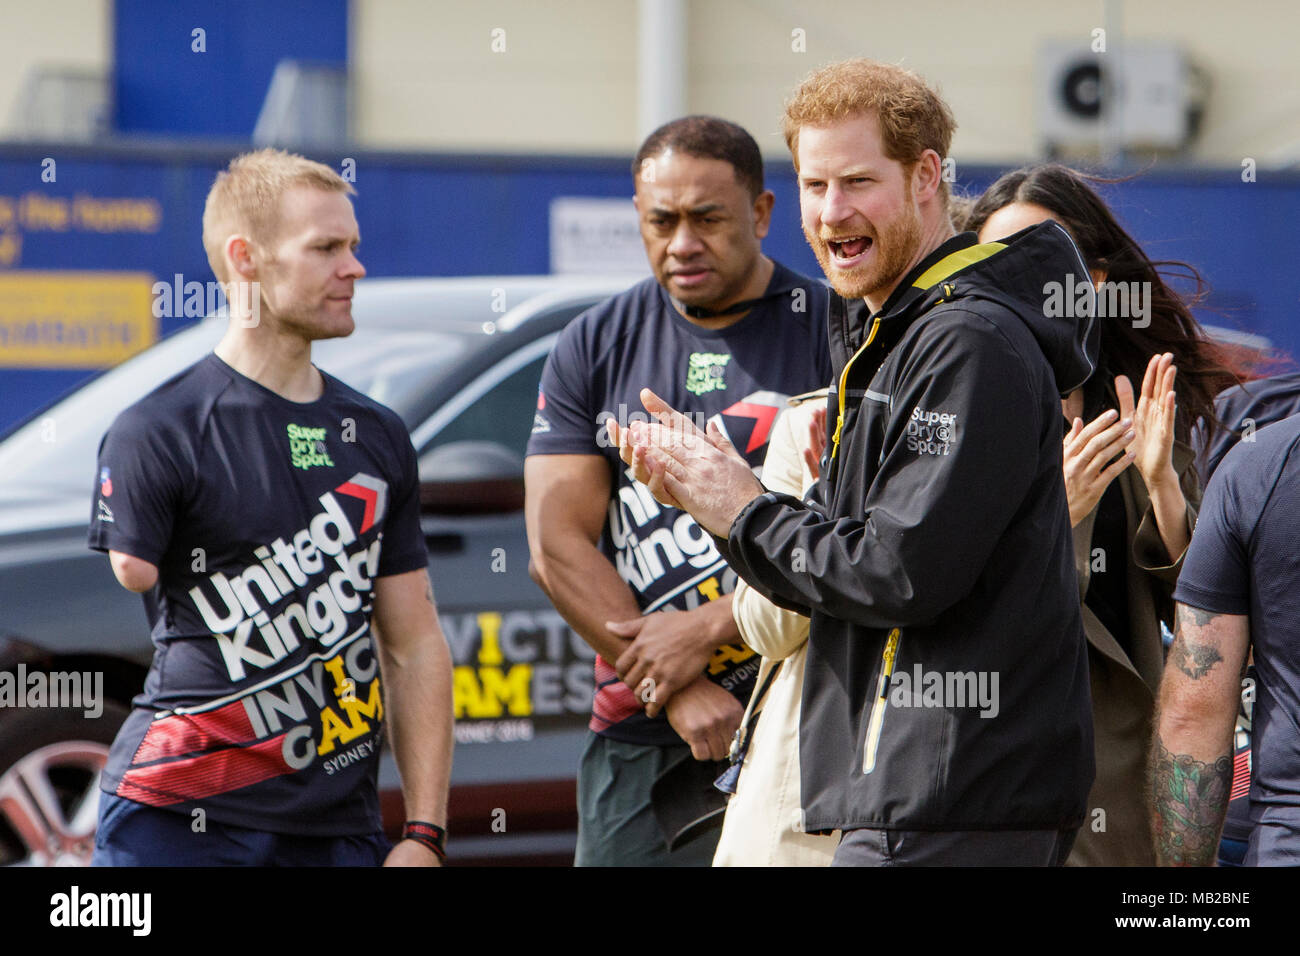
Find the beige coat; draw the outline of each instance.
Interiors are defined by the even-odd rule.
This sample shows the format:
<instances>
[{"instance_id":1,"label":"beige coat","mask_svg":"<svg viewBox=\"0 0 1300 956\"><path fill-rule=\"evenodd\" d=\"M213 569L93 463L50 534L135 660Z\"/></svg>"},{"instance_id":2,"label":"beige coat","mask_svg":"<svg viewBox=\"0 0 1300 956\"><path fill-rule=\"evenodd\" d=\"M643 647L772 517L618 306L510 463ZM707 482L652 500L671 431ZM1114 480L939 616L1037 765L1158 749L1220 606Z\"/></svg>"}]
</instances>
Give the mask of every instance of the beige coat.
<instances>
[{"instance_id":1,"label":"beige coat","mask_svg":"<svg viewBox=\"0 0 1300 956\"><path fill-rule=\"evenodd\" d=\"M1088 646L1095 735L1096 779L1089 796L1088 813L1066 865L1107 866L1155 866L1145 793L1147 749L1150 741L1155 700L1164 667L1164 652L1159 624L1161 618L1172 621L1172 592L1182 565L1183 555L1171 564L1158 531L1146 487L1136 467L1131 465L1117 477L1124 502L1127 529L1137 529L1124 561L1128 590L1128 615L1131 658L1088 607L1082 608ZM1171 458L1188 505L1186 517L1189 533L1194 527L1201 494L1190 447L1176 441ZM1081 603L1089 586L1092 563L1091 544L1096 508L1073 531Z\"/></svg>"},{"instance_id":2,"label":"beige coat","mask_svg":"<svg viewBox=\"0 0 1300 956\"><path fill-rule=\"evenodd\" d=\"M761 716L753 730L736 793L729 801L713 865L717 866L829 866L839 841L839 832L826 836L802 833L799 757L800 710L809 624L809 618L777 607L740 581L734 593L733 613L745 643L765 656L754 687L756 695L774 663L782 662L764 701L752 702L756 710L761 704ZM783 413L774 428L763 468L764 485L771 490L800 496L813 479L802 457L813 412L825 400L822 392L819 398L809 400Z\"/></svg>"}]
</instances>

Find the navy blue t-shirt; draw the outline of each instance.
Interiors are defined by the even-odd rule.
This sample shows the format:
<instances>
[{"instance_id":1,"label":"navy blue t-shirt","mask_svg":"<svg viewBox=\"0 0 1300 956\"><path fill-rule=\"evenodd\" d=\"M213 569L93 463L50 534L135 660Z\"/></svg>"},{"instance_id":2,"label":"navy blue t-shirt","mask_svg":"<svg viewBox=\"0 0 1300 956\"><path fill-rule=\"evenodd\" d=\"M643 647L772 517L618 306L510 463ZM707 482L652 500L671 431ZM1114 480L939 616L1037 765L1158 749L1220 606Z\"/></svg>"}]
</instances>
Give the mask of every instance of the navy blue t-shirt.
<instances>
[{"instance_id":1,"label":"navy blue t-shirt","mask_svg":"<svg viewBox=\"0 0 1300 956\"><path fill-rule=\"evenodd\" d=\"M101 443L89 538L90 548L123 552L157 565L160 579L146 602L156 652L141 695L115 741L101 781L105 792L182 813L200 806L213 821L284 833L325 836L370 833L380 829L376 777L383 713L377 655L370 630L374 578L426 568L427 554L419 523L419 487L415 454L404 425L394 413L323 372L324 392L314 403L293 403L243 376L211 353L120 414Z\"/></svg>"},{"instance_id":2,"label":"navy blue t-shirt","mask_svg":"<svg viewBox=\"0 0 1300 956\"><path fill-rule=\"evenodd\" d=\"M1300 828L1300 566L1296 549L1300 528L1300 417L1293 417L1255 432L1252 442L1243 440L1226 455L1209 484L1174 596L1178 602L1220 614L1248 615L1257 679L1252 726L1254 752L1250 796L1252 821L1283 821ZM1300 852L1300 836L1294 850Z\"/></svg>"},{"instance_id":3,"label":"navy blue t-shirt","mask_svg":"<svg viewBox=\"0 0 1300 956\"><path fill-rule=\"evenodd\" d=\"M1261 428L1300 412L1300 372L1289 372L1231 387L1221 392L1214 401L1215 413L1225 427L1216 430L1215 439L1206 445L1203 430L1193 431L1192 447L1197 453L1196 466L1204 487L1230 449L1245 435L1249 437Z\"/></svg>"},{"instance_id":4,"label":"navy blue t-shirt","mask_svg":"<svg viewBox=\"0 0 1300 956\"><path fill-rule=\"evenodd\" d=\"M737 580L710 537L687 513L658 504L645 487L634 481L605 434L604 419L612 417L621 425L648 420L638 393L647 386L674 408L689 414L700 429L713 419L756 471L761 465L774 422L790 396L827 386L832 376L827 333L828 291L825 285L777 265L762 301L737 323L718 330L701 328L679 314L660 285L652 277L577 317L563 332L544 369L528 454L601 454L609 462L612 492L600 547L630 588L643 612L689 610L733 591ZM591 729L614 740L663 746L682 742L664 717L646 718L641 700L619 679L611 664L597 657ZM760 658L742 643L718 648L705 673L744 702L751 693Z\"/></svg>"},{"instance_id":5,"label":"navy blue t-shirt","mask_svg":"<svg viewBox=\"0 0 1300 956\"><path fill-rule=\"evenodd\" d=\"M1196 453L1196 466L1204 488L1229 451L1241 440L1251 441L1259 429L1300 412L1300 371L1275 375L1226 389L1215 398L1215 413L1225 427L1216 429L1214 439L1206 444L1204 429L1198 428L1193 431L1192 445ZM1236 735L1234 783L1223 832L1225 839L1246 841L1250 836L1249 802L1246 798L1251 754L1249 712L1238 715L1241 728Z\"/></svg>"}]
</instances>

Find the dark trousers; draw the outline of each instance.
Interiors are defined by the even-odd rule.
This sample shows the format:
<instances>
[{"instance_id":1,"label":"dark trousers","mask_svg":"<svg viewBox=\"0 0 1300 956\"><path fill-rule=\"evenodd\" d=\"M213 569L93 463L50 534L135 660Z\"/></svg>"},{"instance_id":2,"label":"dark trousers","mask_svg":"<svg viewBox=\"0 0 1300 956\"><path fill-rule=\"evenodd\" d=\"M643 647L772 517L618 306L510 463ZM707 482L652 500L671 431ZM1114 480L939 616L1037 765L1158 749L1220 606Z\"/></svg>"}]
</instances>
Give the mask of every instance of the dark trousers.
<instances>
[{"instance_id":1,"label":"dark trousers","mask_svg":"<svg viewBox=\"0 0 1300 956\"><path fill-rule=\"evenodd\" d=\"M686 744L664 747L615 741L589 731L578 774L579 831L575 858L575 866L710 866L720 834L719 826L670 852L652 806L651 788L660 775L682 760L693 759Z\"/></svg>"},{"instance_id":2,"label":"dark trousers","mask_svg":"<svg viewBox=\"0 0 1300 956\"><path fill-rule=\"evenodd\" d=\"M194 820L189 814L156 808L101 792L99 796L99 817L92 866L380 866L392 846L381 833L355 836L313 837L278 834L208 821L196 833Z\"/></svg>"},{"instance_id":3,"label":"dark trousers","mask_svg":"<svg viewBox=\"0 0 1300 956\"><path fill-rule=\"evenodd\" d=\"M1068 855L1077 830L972 831L918 831L867 829L845 831L833 859L831 866L1061 866Z\"/></svg>"}]
</instances>

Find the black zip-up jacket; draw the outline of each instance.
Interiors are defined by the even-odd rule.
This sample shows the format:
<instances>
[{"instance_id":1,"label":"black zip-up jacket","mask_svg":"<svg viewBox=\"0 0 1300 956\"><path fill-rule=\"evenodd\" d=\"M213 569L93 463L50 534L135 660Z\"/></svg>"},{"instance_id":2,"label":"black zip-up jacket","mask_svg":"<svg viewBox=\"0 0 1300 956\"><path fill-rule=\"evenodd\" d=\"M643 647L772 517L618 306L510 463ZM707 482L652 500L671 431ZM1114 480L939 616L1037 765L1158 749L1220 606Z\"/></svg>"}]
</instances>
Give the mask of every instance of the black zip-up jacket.
<instances>
[{"instance_id":1,"label":"black zip-up jacket","mask_svg":"<svg viewBox=\"0 0 1300 956\"><path fill-rule=\"evenodd\" d=\"M1074 828L1083 821L1094 765L1088 670L1062 467L1061 396L1083 383L1095 368L1098 341L1088 272L1066 231L1047 221L999 242L979 245L971 232L951 238L907 275L879 313L869 317L864 302L831 297L830 337L837 378L828 401L829 457L807 503L771 492L758 497L734 520L727 544L733 569L776 603L812 618L800 731L804 825L808 831L856 828L966 830Z\"/></svg>"}]
</instances>

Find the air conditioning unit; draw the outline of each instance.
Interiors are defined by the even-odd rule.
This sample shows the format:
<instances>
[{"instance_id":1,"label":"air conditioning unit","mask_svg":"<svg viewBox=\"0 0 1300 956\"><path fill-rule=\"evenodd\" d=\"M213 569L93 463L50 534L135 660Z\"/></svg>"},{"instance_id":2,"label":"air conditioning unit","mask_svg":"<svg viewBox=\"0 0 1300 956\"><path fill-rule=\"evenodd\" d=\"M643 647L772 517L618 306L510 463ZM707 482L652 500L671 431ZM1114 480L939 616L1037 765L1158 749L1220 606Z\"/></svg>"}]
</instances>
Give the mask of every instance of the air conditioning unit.
<instances>
[{"instance_id":1,"label":"air conditioning unit","mask_svg":"<svg viewBox=\"0 0 1300 956\"><path fill-rule=\"evenodd\" d=\"M8 129L9 138L28 141L96 142L108 134L112 113L111 87L106 71L82 67L39 64L30 68L13 108Z\"/></svg>"},{"instance_id":2,"label":"air conditioning unit","mask_svg":"<svg viewBox=\"0 0 1300 956\"><path fill-rule=\"evenodd\" d=\"M300 148L330 149L349 142L349 109L347 68L331 63L320 63L283 59L277 63L252 134L252 142L258 146L286 146Z\"/></svg>"},{"instance_id":3,"label":"air conditioning unit","mask_svg":"<svg viewBox=\"0 0 1300 956\"><path fill-rule=\"evenodd\" d=\"M1112 44L1103 52L1095 52L1086 41L1046 41L1039 48L1037 75L1037 118L1039 138L1048 156L1062 151L1093 150L1108 141L1113 148L1176 151L1186 148L1195 137L1208 94L1208 81L1176 44L1158 41L1126 41Z\"/></svg>"}]
</instances>

